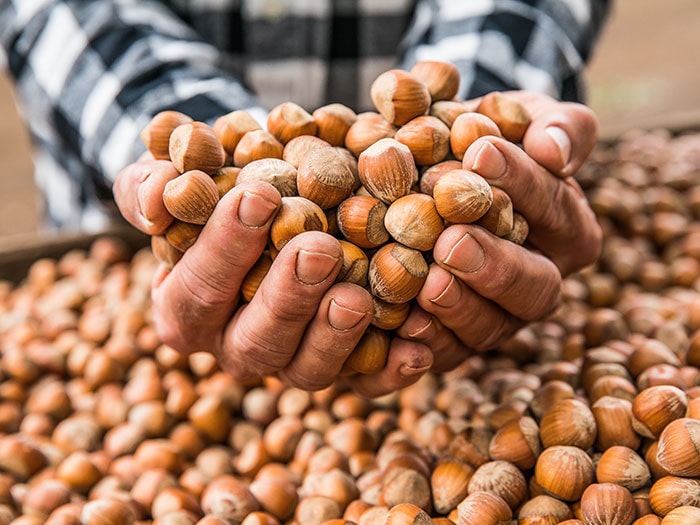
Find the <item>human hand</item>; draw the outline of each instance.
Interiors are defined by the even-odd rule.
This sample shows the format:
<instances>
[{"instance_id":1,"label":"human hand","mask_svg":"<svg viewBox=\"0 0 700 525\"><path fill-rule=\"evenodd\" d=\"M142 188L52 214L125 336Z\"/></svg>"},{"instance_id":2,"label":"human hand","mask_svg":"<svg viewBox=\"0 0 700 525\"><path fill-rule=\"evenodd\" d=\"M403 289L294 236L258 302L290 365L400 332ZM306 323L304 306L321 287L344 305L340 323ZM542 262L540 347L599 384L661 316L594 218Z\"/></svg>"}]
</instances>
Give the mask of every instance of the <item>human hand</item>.
<instances>
[{"instance_id":1,"label":"human hand","mask_svg":"<svg viewBox=\"0 0 700 525\"><path fill-rule=\"evenodd\" d=\"M514 208L526 218L530 228L526 248L496 237L477 225L452 225L444 231L433 250L434 260L428 278L417 299L417 304L398 333L402 338L427 343L434 353L434 369L439 371L454 368L474 350L493 349L527 323L545 318L559 305L562 277L582 268L596 260L601 250L602 233L580 187L572 177L580 168L593 150L597 140L597 121L591 110L579 104L558 102L546 96L527 92L509 92L526 107L532 118L521 147L497 137L481 138L471 145L463 158L463 166L483 176L493 185L504 189L512 199Z\"/></svg>"},{"instance_id":2,"label":"human hand","mask_svg":"<svg viewBox=\"0 0 700 525\"><path fill-rule=\"evenodd\" d=\"M241 301L241 283L267 245L270 224L280 204L280 194L270 185L260 182L237 185L222 198L194 244L171 269L162 266L155 275L153 291L154 326L163 342L184 353L205 350L215 353L221 368L238 380L253 381L268 375L276 375L287 385L314 390L330 385L342 374L345 382L362 395L373 397L396 390L416 381L432 365L432 352L422 343L400 339L392 341L386 367L376 374L345 376L343 364L360 339L371 320L373 309L371 297L362 287L347 283L334 283L341 265L341 248L335 237L319 232L307 232L292 239L280 252L250 303ZM169 162L145 157L121 171L114 185L115 198L122 214L133 225L148 234L161 234L173 220L162 203L163 186L178 174Z\"/></svg>"}]
</instances>

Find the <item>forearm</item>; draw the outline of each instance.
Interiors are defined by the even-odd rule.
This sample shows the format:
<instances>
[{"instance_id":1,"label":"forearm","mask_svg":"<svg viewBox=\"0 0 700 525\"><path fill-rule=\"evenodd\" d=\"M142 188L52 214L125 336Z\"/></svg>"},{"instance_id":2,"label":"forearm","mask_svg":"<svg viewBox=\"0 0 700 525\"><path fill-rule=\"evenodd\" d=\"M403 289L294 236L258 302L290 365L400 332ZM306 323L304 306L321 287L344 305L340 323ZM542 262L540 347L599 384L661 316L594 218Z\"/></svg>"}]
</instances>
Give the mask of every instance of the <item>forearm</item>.
<instances>
[{"instance_id":1,"label":"forearm","mask_svg":"<svg viewBox=\"0 0 700 525\"><path fill-rule=\"evenodd\" d=\"M444 0L440 2L419 1L417 15L404 43L403 67L408 68L418 60L445 60L454 63L460 70L462 81L459 94L464 98L473 98L494 90L522 89L544 93L560 99L581 101L583 96L580 77L607 16L610 0L587 0L580 3L576 12L567 7L569 3L555 1L525 2L517 0L495 0L491 2L464 2L460 0Z\"/></svg>"}]
</instances>

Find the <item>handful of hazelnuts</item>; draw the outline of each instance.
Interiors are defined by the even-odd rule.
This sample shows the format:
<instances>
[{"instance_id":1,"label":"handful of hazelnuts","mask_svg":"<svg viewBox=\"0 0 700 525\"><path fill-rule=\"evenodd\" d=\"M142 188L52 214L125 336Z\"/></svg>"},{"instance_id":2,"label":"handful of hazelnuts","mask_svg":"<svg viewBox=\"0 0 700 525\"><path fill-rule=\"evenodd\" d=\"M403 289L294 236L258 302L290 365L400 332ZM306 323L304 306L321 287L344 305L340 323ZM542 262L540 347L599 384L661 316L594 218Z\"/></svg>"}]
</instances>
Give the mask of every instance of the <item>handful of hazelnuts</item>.
<instances>
[{"instance_id":1,"label":"handful of hazelnuts","mask_svg":"<svg viewBox=\"0 0 700 525\"><path fill-rule=\"evenodd\" d=\"M409 71L390 69L377 77L369 90L376 112L357 113L338 102L323 106L310 113L293 102L285 102L271 109L264 130L249 113L239 110L219 117L212 126L175 111L159 112L142 132L141 139L156 159L170 160L181 174L166 185L162 201L175 219L162 236L152 236L152 249L158 260L172 267L195 241L223 194L244 181L261 180L271 184L281 193L281 206L271 226L269 246L244 280L242 297L249 302L280 249L295 235L309 230L324 231L339 238L345 259L337 280L352 282L371 291L376 310L370 328L346 364L355 372L372 373L384 367L392 331L402 324L427 277L431 251L439 235L449 224L476 223L498 236L522 245L528 234L527 221L514 209L508 194L461 164L465 151L478 137L498 135L519 144L531 120L526 110L517 100L496 91L483 96L476 109L456 98L460 77L454 64L422 60Z\"/></svg>"}]
</instances>

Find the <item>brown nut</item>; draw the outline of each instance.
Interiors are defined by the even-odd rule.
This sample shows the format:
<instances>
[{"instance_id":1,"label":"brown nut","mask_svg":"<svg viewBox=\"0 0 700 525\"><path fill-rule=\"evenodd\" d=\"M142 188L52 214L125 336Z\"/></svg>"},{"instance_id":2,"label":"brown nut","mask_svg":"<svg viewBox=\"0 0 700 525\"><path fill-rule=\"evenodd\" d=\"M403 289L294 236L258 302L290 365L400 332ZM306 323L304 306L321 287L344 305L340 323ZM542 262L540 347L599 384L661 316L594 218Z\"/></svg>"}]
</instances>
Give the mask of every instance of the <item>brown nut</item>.
<instances>
[{"instance_id":1,"label":"brown nut","mask_svg":"<svg viewBox=\"0 0 700 525\"><path fill-rule=\"evenodd\" d=\"M687 397L684 391L677 387L670 385L657 385L645 389L638 393L632 402L632 411L634 416L633 425L636 431L647 438L656 439L667 425L673 421L685 415L688 404Z\"/></svg>"},{"instance_id":2,"label":"brown nut","mask_svg":"<svg viewBox=\"0 0 700 525\"><path fill-rule=\"evenodd\" d=\"M390 338L386 332L375 327L369 326L356 346L347 359L345 365L355 372L366 374L376 373L385 366L389 350Z\"/></svg>"},{"instance_id":3,"label":"brown nut","mask_svg":"<svg viewBox=\"0 0 700 525\"><path fill-rule=\"evenodd\" d=\"M176 218L184 222L202 225L206 223L219 200L219 191L212 177L203 171L195 169L186 172L166 183L163 193L163 202L167 210Z\"/></svg>"},{"instance_id":4,"label":"brown nut","mask_svg":"<svg viewBox=\"0 0 700 525\"><path fill-rule=\"evenodd\" d=\"M173 130L183 123L193 122L192 118L185 114L177 111L169 110L165 110L154 115L150 122L140 133L140 137L146 147L151 153L155 159L164 160L170 160L169 146L170 136Z\"/></svg>"},{"instance_id":5,"label":"brown nut","mask_svg":"<svg viewBox=\"0 0 700 525\"><path fill-rule=\"evenodd\" d=\"M513 142L520 143L531 121L531 119L526 109L520 102L508 95L498 92L491 92L483 97L477 107L476 111L485 115L495 122L504 137Z\"/></svg>"},{"instance_id":6,"label":"brown nut","mask_svg":"<svg viewBox=\"0 0 700 525\"><path fill-rule=\"evenodd\" d=\"M400 127L394 136L396 140L406 145L411 152L417 165L422 166L428 166L440 162L446 158L450 150L450 129L437 117L425 115L414 118Z\"/></svg>"},{"instance_id":7,"label":"brown nut","mask_svg":"<svg viewBox=\"0 0 700 525\"><path fill-rule=\"evenodd\" d=\"M176 169L181 173L193 170L200 170L210 174L215 172L225 164L225 152L214 130L206 123L194 121L179 126L171 133L169 143L169 156Z\"/></svg>"},{"instance_id":8,"label":"brown nut","mask_svg":"<svg viewBox=\"0 0 700 525\"><path fill-rule=\"evenodd\" d=\"M450 145L453 155L458 159L462 160L467 149L478 139L485 136L492 136L501 137L501 131L495 122L485 115L474 112L466 112L457 116L454 121L450 130Z\"/></svg>"},{"instance_id":9,"label":"brown nut","mask_svg":"<svg viewBox=\"0 0 700 525\"><path fill-rule=\"evenodd\" d=\"M384 218L384 225L391 236L398 242L406 246L422 251L427 251L432 249L437 239L444 229L444 221L438 213L435 202L429 195L414 193L400 198L391 203Z\"/></svg>"},{"instance_id":10,"label":"brown nut","mask_svg":"<svg viewBox=\"0 0 700 525\"><path fill-rule=\"evenodd\" d=\"M281 205L277 214L272 223L270 230L270 239L273 245L276 250L281 250L286 243L299 233L310 231L319 231L326 232L328 228L328 223L325 215L323 211L318 205L303 197L295 196L290 197L282 197Z\"/></svg>"},{"instance_id":11,"label":"brown nut","mask_svg":"<svg viewBox=\"0 0 700 525\"><path fill-rule=\"evenodd\" d=\"M345 137L345 146L356 158L367 148L382 138L393 138L396 132L396 128L379 114L374 112L365 112L358 115L356 121L352 124Z\"/></svg>"},{"instance_id":12,"label":"brown nut","mask_svg":"<svg viewBox=\"0 0 700 525\"><path fill-rule=\"evenodd\" d=\"M228 156L232 157L237 145L245 133L249 131L258 130L262 129L259 123L245 110L235 110L216 119L212 127Z\"/></svg>"},{"instance_id":13,"label":"brown nut","mask_svg":"<svg viewBox=\"0 0 700 525\"><path fill-rule=\"evenodd\" d=\"M595 418L588 405L577 399L564 399L557 403L544 414L540 423L540 438L544 448L555 445L566 445L575 446L585 450L589 448L594 444L597 434L597 426Z\"/></svg>"},{"instance_id":14,"label":"brown nut","mask_svg":"<svg viewBox=\"0 0 700 525\"><path fill-rule=\"evenodd\" d=\"M512 201L508 194L500 188L492 186L493 200L492 204L484 215L475 222L485 228L495 235L502 237L506 236L513 230L514 224L514 214Z\"/></svg>"},{"instance_id":15,"label":"brown nut","mask_svg":"<svg viewBox=\"0 0 700 525\"><path fill-rule=\"evenodd\" d=\"M299 195L313 201L323 209L329 209L335 207L352 194L356 184L356 180L352 165L348 163L348 158L340 153L336 148L319 148L311 151L305 156L299 167L297 178L297 184Z\"/></svg>"},{"instance_id":16,"label":"brown nut","mask_svg":"<svg viewBox=\"0 0 700 525\"><path fill-rule=\"evenodd\" d=\"M630 491L635 491L647 485L651 478L649 467L642 457L633 450L624 446L612 446L605 451L598 460L596 467L596 478L599 483L615 483L626 488Z\"/></svg>"},{"instance_id":17,"label":"brown nut","mask_svg":"<svg viewBox=\"0 0 700 525\"><path fill-rule=\"evenodd\" d=\"M251 301L265 276L271 267L272 263L272 258L269 251L265 251L256 262L252 268L248 272L241 285L241 293L245 301Z\"/></svg>"},{"instance_id":18,"label":"brown nut","mask_svg":"<svg viewBox=\"0 0 700 525\"><path fill-rule=\"evenodd\" d=\"M409 72L397 69L391 69L381 74L375 79L370 88L370 96L376 109L386 120L395 125L400 126L418 116L426 114L430 106L431 101L429 91L426 85Z\"/></svg>"},{"instance_id":19,"label":"brown nut","mask_svg":"<svg viewBox=\"0 0 700 525\"><path fill-rule=\"evenodd\" d=\"M237 177L241 170L241 168L232 166L224 166L215 172L212 177L217 187L220 199L222 197L235 186Z\"/></svg>"},{"instance_id":20,"label":"brown nut","mask_svg":"<svg viewBox=\"0 0 700 525\"><path fill-rule=\"evenodd\" d=\"M283 154L283 145L270 133L264 130L260 129L246 132L237 145L233 155L233 162L235 166L242 167L255 160L267 158L274 158L281 159Z\"/></svg>"},{"instance_id":21,"label":"brown nut","mask_svg":"<svg viewBox=\"0 0 700 525\"><path fill-rule=\"evenodd\" d=\"M630 525L634 520L636 513L636 509L632 495L625 487L612 483L595 483L586 488L581 497L580 505L581 511L586 523L598 525L609 524Z\"/></svg>"},{"instance_id":22,"label":"brown nut","mask_svg":"<svg viewBox=\"0 0 700 525\"><path fill-rule=\"evenodd\" d=\"M658 448L656 456L657 460L662 467L672 475L691 477L700 477L700 420L689 418L680 418L668 424L659 437Z\"/></svg>"},{"instance_id":23,"label":"brown nut","mask_svg":"<svg viewBox=\"0 0 700 525\"><path fill-rule=\"evenodd\" d=\"M380 299L375 296L372 296L374 308L371 324L381 329L388 330L398 329L408 317L411 306L411 302L401 303L389 303Z\"/></svg>"},{"instance_id":24,"label":"brown nut","mask_svg":"<svg viewBox=\"0 0 700 525\"><path fill-rule=\"evenodd\" d=\"M317 127L315 120L304 108L293 102L283 102L270 110L267 120L267 129L280 143L285 144L295 137L303 135L316 135Z\"/></svg>"},{"instance_id":25,"label":"brown nut","mask_svg":"<svg viewBox=\"0 0 700 525\"><path fill-rule=\"evenodd\" d=\"M348 131L357 119L356 113L350 108L342 104L336 103L332 103L318 108L312 112L312 116L317 126L317 136L334 146L343 146Z\"/></svg>"},{"instance_id":26,"label":"brown nut","mask_svg":"<svg viewBox=\"0 0 700 525\"><path fill-rule=\"evenodd\" d=\"M175 248L183 253L195 243L204 226L176 220L168 227L165 233L166 240Z\"/></svg>"},{"instance_id":27,"label":"brown nut","mask_svg":"<svg viewBox=\"0 0 700 525\"><path fill-rule=\"evenodd\" d=\"M587 453L577 447L569 446L553 446L543 450L537 460L535 467L535 479L537 483L548 494L563 500L572 502L578 500L594 478L594 468L593 461Z\"/></svg>"},{"instance_id":28,"label":"brown nut","mask_svg":"<svg viewBox=\"0 0 700 525\"><path fill-rule=\"evenodd\" d=\"M402 245L398 243L390 243L381 247L370 259L369 272L369 283L372 294L389 303L405 303L416 297L428 275L428 265L420 251Z\"/></svg>"},{"instance_id":29,"label":"brown nut","mask_svg":"<svg viewBox=\"0 0 700 525\"><path fill-rule=\"evenodd\" d=\"M313 150L324 147L330 147L331 145L326 141L314 135L302 135L292 139L284 145L282 156L281 158L298 169L306 155Z\"/></svg>"},{"instance_id":30,"label":"brown nut","mask_svg":"<svg viewBox=\"0 0 700 525\"><path fill-rule=\"evenodd\" d=\"M276 188L282 197L296 196L298 194L297 187L297 169L291 164L281 159L275 158L265 158L252 161L245 165L240 171L236 180L237 185L247 182L254 181L261 181L268 182Z\"/></svg>"},{"instance_id":31,"label":"brown nut","mask_svg":"<svg viewBox=\"0 0 700 525\"><path fill-rule=\"evenodd\" d=\"M471 110L468 105L461 101L451 100L442 100L433 102L430 107L429 114L438 118L450 128L451 128L456 118L460 115Z\"/></svg>"},{"instance_id":32,"label":"brown nut","mask_svg":"<svg viewBox=\"0 0 700 525\"><path fill-rule=\"evenodd\" d=\"M460 75L459 71L455 65L451 63L440 61L431 61L425 60L417 62L411 69L410 73L427 86L432 101L449 100L453 99L457 94L460 82Z\"/></svg>"},{"instance_id":33,"label":"brown nut","mask_svg":"<svg viewBox=\"0 0 700 525\"><path fill-rule=\"evenodd\" d=\"M675 508L688 505L696 507L700 507L700 480L693 478L686 478L669 475L661 478L654 482L649 491L649 502L654 513L660 516L665 516Z\"/></svg>"},{"instance_id":34,"label":"brown nut","mask_svg":"<svg viewBox=\"0 0 700 525\"><path fill-rule=\"evenodd\" d=\"M367 280L369 264L369 259L365 252L358 246L348 241L340 240L340 244L343 251L343 261L341 269L336 279L339 282L348 282L356 284L363 287L367 286Z\"/></svg>"},{"instance_id":35,"label":"brown nut","mask_svg":"<svg viewBox=\"0 0 700 525\"><path fill-rule=\"evenodd\" d=\"M494 494L487 492L475 492L469 494L466 498L459 503L457 511L458 523L465 524L501 525L511 523L512 515L512 510L506 502L500 497Z\"/></svg>"},{"instance_id":36,"label":"brown nut","mask_svg":"<svg viewBox=\"0 0 700 525\"><path fill-rule=\"evenodd\" d=\"M518 467L507 461L496 460L485 463L476 469L469 481L468 488L469 493L480 492L486 492L494 494L500 497L508 504L511 509L517 508L527 495L527 482L524 476Z\"/></svg>"},{"instance_id":37,"label":"brown nut","mask_svg":"<svg viewBox=\"0 0 700 525\"><path fill-rule=\"evenodd\" d=\"M384 220L388 207L379 200L368 195L356 195L348 198L339 204L336 213L338 227L344 238L362 248L374 248L382 245L389 240L389 234L384 224Z\"/></svg>"},{"instance_id":38,"label":"brown nut","mask_svg":"<svg viewBox=\"0 0 700 525\"><path fill-rule=\"evenodd\" d=\"M527 416L508 421L496 431L489 445L489 453L492 459L508 461L524 470L533 468L542 448L539 437L539 428L535 420Z\"/></svg>"},{"instance_id":39,"label":"brown nut","mask_svg":"<svg viewBox=\"0 0 700 525\"><path fill-rule=\"evenodd\" d=\"M447 172L436 181L433 190L433 196L439 213L447 221L453 223L471 223L482 217L488 210L493 202L493 193L491 187L485 179L479 175L468 170L460 169Z\"/></svg>"},{"instance_id":40,"label":"brown nut","mask_svg":"<svg viewBox=\"0 0 700 525\"><path fill-rule=\"evenodd\" d=\"M386 138L376 142L361 153L358 160L358 170L360 179L364 187L371 195L387 204L409 193L417 173L416 167L411 152L408 147L394 139Z\"/></svg>"}]
</instances>

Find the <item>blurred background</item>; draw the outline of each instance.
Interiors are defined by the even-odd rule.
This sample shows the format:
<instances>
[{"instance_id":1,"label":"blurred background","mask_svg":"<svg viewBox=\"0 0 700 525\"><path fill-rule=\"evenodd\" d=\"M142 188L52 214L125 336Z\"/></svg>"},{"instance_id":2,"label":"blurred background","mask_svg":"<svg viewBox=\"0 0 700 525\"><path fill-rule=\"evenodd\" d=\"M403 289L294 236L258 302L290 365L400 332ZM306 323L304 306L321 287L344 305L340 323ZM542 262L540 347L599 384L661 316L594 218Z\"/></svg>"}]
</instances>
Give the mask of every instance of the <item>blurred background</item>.
<instances>
[{"instance_id":1,"label":"blurred background","mask_svg":"<svg viewBox=\"0 0 700 525\"><path fill-rule=\"evenodd\" d=\"M587 102L599 116L602 138L613 138L628 130L636 128L651 129L660 128L681 129L700 125L700 84L698 80L698 51L700 47L700 3L695 0L616 0L613 12L588 70L589 93ZM0 239L36 232L39 224L30 145L26 130L16 110L12 85L0 72L0 163L3 172L0 178Z\"/></svg>"}]
</instances>

